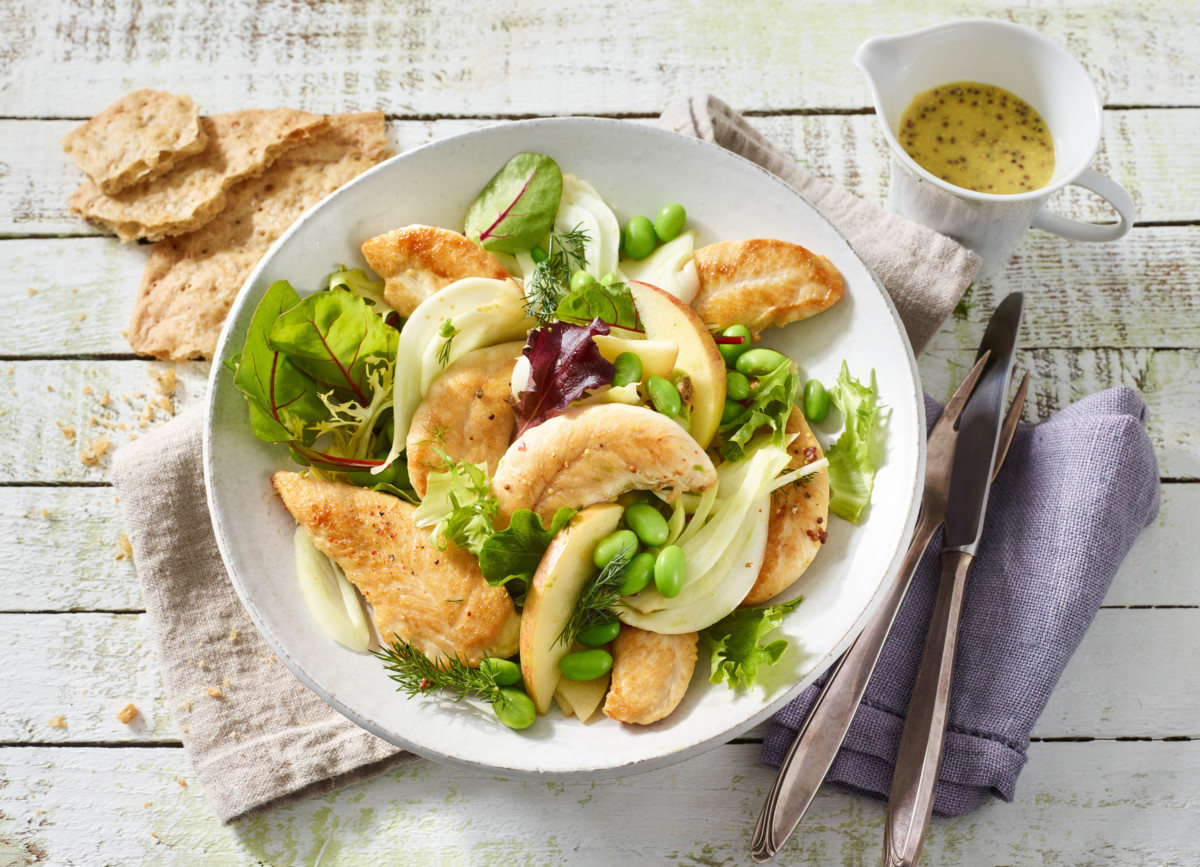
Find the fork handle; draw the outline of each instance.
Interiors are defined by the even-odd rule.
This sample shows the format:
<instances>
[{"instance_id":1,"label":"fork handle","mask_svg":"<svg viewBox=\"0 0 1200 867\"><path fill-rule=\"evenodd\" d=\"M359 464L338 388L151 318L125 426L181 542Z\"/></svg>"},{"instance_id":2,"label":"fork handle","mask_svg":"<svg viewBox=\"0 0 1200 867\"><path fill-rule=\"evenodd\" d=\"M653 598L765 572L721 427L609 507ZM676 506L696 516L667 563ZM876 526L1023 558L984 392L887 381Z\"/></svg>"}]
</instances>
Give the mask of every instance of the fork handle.
<instances>
[{"instance_id":1,"label":"fork handle","mask_svg":"<svg viewBox=\"0 0 1200 867\"><path fill-rule=\"evenodd\" d=\"M924 651L908 710L891 787L885 833L883 865L887 867L913 867L917 864L931 816L938 775L942 758L958 629L966 581L974 556L964 551L948 550L942 553L942 572Z\"/></svg>"},{"instance_id":2,"label":"fork handle","mask_svg":"<svg viewBox=\"0 0 1200 867\"><path fill-rule=\"evenodd\" d=\"M784 759L762 809L752 839L751 854L755 861L761 862L773 857L787 840L811 804L845 737L860 703L889 631L915 571L938 524L923 511L901 567L887 589L878 609L864 630L832 668L824 686Z\"/></svg>"}]
</instances>

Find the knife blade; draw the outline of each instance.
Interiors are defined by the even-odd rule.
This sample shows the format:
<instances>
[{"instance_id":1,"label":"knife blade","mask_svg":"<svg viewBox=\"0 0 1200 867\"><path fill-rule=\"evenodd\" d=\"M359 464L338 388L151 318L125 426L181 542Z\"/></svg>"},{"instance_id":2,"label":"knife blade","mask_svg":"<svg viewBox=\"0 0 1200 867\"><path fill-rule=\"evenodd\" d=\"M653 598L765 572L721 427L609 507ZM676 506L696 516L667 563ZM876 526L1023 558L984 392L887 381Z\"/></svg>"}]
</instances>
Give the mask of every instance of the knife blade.
<instances>
[{"instance_id":1,"label":"knife blade","mask_svg":"<svg viewBox=\"0 0 1200 867\"><path fill-rule=\"evenodd\" d=\"M1023 305L1023 295L1013 292L997 307L985 331L979 353L989 352L988 362L961 416L950 481L940 582L923 655L915 683L895 767L886 820L883 863L889 867L915 867L930 820L944 745L957 634L966 583L981 535L1001 431Z\"/></svg>"}]
</instances>

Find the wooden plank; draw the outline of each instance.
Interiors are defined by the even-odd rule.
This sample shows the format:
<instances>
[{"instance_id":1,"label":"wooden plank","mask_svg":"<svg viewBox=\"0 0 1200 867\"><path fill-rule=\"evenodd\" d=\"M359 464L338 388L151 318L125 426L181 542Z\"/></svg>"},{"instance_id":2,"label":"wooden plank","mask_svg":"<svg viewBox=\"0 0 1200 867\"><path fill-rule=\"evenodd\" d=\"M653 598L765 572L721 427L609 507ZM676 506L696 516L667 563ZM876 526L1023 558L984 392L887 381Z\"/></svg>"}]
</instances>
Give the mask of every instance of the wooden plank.
<instances>
[{"instance_id":1,"label":"wooden plank","mask_svg":"<svg viewBox=\"0 0 1200 867\"><path fill-rule=\"evenodd\" d=\"M1200 524L1200 484L1164 484L1159 514L1155 521L1142 532L1117 574L1104 601L1105 606L1149 605L1153 606L1200 605L1200 583L1195 580L1195 564L1200 563L1200 535L1194 531Z\"/></svg>"},{"instance_id":2,"label":"wooden plank","mask_svg":"<svg viewBox=\"0 0 1200 867\"><path fill-rule=\"evenodd\" d=\"M218 6L188 5L182 12L169 5L116 0L94 8L58 1L15 0L6 13L6 31L16 35L0 55L0 116L85 118L135 86L187 91L209 112L234 110L247 104L288 105L320 112L373 108L409 116L656 112L671 95L713 88L734 105L763 110L826 108L856 109L870 104L865 81L850 59L855 48L870 35L902 32L963 16L962 7L946 0L909 7L883 6L866 15L847 15L843 6L829 0L806 5L804 14L789 14L776 5L748 6L732 16L722 1L645 3L634 16L623 16L619 35L595 27L619 11L607 0L586 0L567 9L551 4L486 4L466 14L447 13L437 5L346 4L289 6L274 15ZM1070 49L1088 69L1107 103L1122 105L1197 105L1200 96L1194 61L1196 22L1171 5L1131 5L1111 1L1067 3L1050 15L1037 8L994 7L989 14L1033 26Z\"/></svg>"},{"instance_id":3,"label":"wooden plank","mask_svg":"<svg viewBox=\"0 0 1200 867\"><path fill-rule=\"evenodd\" d=\"M178 738L178 730L172 718L173 699L164 695L159 681L152 629L145 614L0 614L0 633L6 636L11 671L0 690L0 742L30 744L81 743L128 743ZM1060 682L1033 735L1043 738L1200 737L1200 694L1180 687L1200 665L1200 646L1190 638L1200 629L1200 610L1193 608L1151 609L1102 608ZM131 727L116 721L115 713L131 701L142 710L142 719ZM47 721L62 714L68 727L52 728ZM1162 647L1174 648L1170 655L1161 654ZM1144 640L1149 633L1156 636L1154 643Z\"/></svg>"},{"instance_id":4,"label":"wooden plank","mask_svg":"<svg viewBox=\"0 0 1200 867\"><path fill-rule=\"evenodd\" d=\"M111 488L17 487L0 489L0 611L136 610L142 607L141 592L130 555L123 553L120 540L122 529L115 492Z\"/></svg>"},{"instance_id":5,"label":"wooden plank","mask_svg":"<svg viewBox=\"0 0 1200 867\"><path fill-rule=\"evenodd\" d=\"M1133 195L1141 222L1200 220L1200 202L1179 179L1200 172L1200 158L1190 144L1200 137L1200 108L1169 110L1111 110L1105 113L1106 135L1093 167L1122 183ZM0 166L0 237L28 235L97 235L105 232L68 211L67 199L83 177L57 144L75 125L75 121L31 120L4 120L0 122L0 140L7 143ZM880 127L873 115L836 115L751 116L751 123L811 171L874 202L885 202L891 161ZM458 120L389 122L389 141L397 152L407 151L436 139L494 123L486 118ZM1077 220L1106 221L1113 219L1112 211L1097 198L1070 187L1052 200L1054 209Z\"/></svg>"},{"instance_id":6,"label":"wooden plank","mask_svg":"<svg viewBox=\"0 0 1200 867\"><path fill-rule=\"evenodd\" d=\"M0 748L0 770L7 784L0 795L0 852L13 862L155 864L193 861L200 851L207 862L235 865L280 864L339 865L401 860L411 863L499 865L566 863L586 865L637 863L747 864L750 834L774 772L757 764L757 744L727 746L668 769L614 780L560 783L492 778L421 762L337 793L311 799L225 829L218 826L181 749ZM1195 742L1147 743L1034 743L1013 804L994 802L965 817L933 820L921 864L1187 864L1195 855L1195 803L1200 797L1200 746ZM879 859L885 813L879 803L823 789L800 829L774 863L785 865L869 864Z\"/></svg>"}]
</instances>

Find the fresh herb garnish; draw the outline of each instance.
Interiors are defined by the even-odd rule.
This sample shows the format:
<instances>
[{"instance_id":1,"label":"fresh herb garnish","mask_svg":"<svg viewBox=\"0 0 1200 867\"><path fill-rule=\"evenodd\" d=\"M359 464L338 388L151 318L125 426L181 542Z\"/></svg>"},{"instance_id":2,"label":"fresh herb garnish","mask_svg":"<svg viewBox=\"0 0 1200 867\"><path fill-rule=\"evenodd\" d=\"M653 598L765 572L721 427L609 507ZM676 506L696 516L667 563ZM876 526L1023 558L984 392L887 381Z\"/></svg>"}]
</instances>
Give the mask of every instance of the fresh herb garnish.
<instances>
[{"instance_id":1,"label":"fresh herb garnish","mask_svg":"<svg viewBox=\"0 0 1200 867\"><path fill-rule=\"evenodd\" d=\"M530 363L529 380L514 408L518 423L518 436L526 430L566 410L572 401L585 397L586 391L611 384L615 371L614 365L602 356L593 336L609 334L608 324L598 319L585 326L559 322L531 331L523 351Z\"/></svg>"},{"instance_id":2,"label":"fresh herb garnish","mask_svg":"<svg viewBox=\"0 0 1200 867\"><path fill-rule=\"evenodd\" d=\"M570 647L580 631L590 626L611 621L617 617L617 609L621 604L621 587L624 582L626 567L636 552L636 545L627 545L596 575L586 585L574 611L556 641Z\"/></svg>"},{"instance_id":3,"label":"fresh herb garnish","mask_svg":"<svg viewBox=\"0 0 1200 867\"><path fill-rule=\"evenodd\" d=\"M445 689L455 694L455 702L471 694L493 704L501 698L501 688L491 670L484 666L473 668L460 657L441 657L436 662L409 643L394 636L389 646L372 654L384 662L389 678L398 684L397 689L411 698L438 689Z\"/></svg>"},{"instance_id":4,"label":"fresh herb garnish","mask_svg":"<svg viewBox=\"0 0 1200 867\"><path fill-rule=\"evenodd\" d=\"M739 684L752 689L756 684L760 666L769 666L776 663L788 646L786 639L778 639L764 645L759 642L782 623L783 616L799 605L804 597L800 597L792 602L758 608L738 609L701 632L712 650L710 682L714 684L727 681L731 689Z\"/></svg>"},{"instance_id":5,"label":"fresh herb garnish","mask_svg":"<svg viewBox=\"0 0 1200 867\"><path fill-rule=\"evenodd\" d=\"M437 360L443 368L447 366L449 362L452 341L454 337L460 333L460 329L456 327L451 319L447 318L442 321L439 327L438 336L443 338L443 342L439 349L437 356Z\"/></svg>"},{"instance_id":6,"label":"fresh herb garnish","mask_svg":"<svg viewBox=\"0 0 1200 867\"><path fill-rule=\"evenodd\" d=\"M568 233L551 233L546 258L537 264L524 285L527 313L537 319L541 326L547 325L554 320L561 300L570 293L570 280L573 273L586 267L585 246L591 240L584 230L577 226Z\"/></svg>"},{"instance_id":7,"label":"fresh herb garnish","mask_svg":"<svg viewBox=\"0 0 1200 867\"><path fill-rule=\"evenodd\" d=\"M540 243L551 229L558 211L562 190L562 176L558 165L548 156L532 153L520 153L507 162L490 180L468 210L465 222L465 234L486 250L511 253L528 250Z\"/></svg>"}]
</instances>

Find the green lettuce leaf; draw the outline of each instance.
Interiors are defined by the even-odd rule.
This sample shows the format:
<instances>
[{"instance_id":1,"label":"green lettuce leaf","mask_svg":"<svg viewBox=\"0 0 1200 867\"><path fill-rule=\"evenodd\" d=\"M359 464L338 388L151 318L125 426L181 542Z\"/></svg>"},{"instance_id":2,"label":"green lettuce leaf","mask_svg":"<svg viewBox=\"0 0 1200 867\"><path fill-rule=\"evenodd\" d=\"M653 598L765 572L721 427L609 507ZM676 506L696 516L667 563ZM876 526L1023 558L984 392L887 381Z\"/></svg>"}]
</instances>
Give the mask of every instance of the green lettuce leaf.
<instances>
[{"instance_id":1,"label":"green lettuce leaf","mask_svg":"<svg viewBox=\"0 0 1200 867\"><path fill-rule=\"evenodd\" d=\"M563 507L554 514L549 527L545 527L535 512L525 509L515 510L508 529L497 532L484 542L478 554L481 571L491 586L500 586L513 579L531 579L552 539L577 512L573 508Z\"/></svg>"},{"instance_id":2,"label":"green lettuce leaf","mask_svg":"<svg viewBox=\"0 0 1200 867\"><path fill-rule=\"evenodd\" d=\"M756 685L760 666L771 666L779 660L789 643L783 638L765 644L761 643L763 638L780 625L785 614L797 607L804 598L800 597L792 602L758 608L737 609L702 632L710 647L712 657L710 682L716 684L726 680L731 689L740 684L749 690Z\"/></svg>"},{"instance_id":3,"label":"green lettuce leaf","mask_svg":"<svg viewBox=\"0 0 1200 867\"><path fill-rule=\"evenodd\" d=\"M442 460L442 465L428 475L426 495L412 516L417 527L433 527L432 539L443 550L449 542L478 556L483 545L495 532L494 518L498 510L498 500L492 493L485 465L451 459L444 451L435 446L434 450Z\"/></svg>"},{"instance_id":4,"label":"green lettuce leaf","mask_svg":"<svg viewBox=\"0 0 1200 867\"><path fill-rule=\"evenodd\" d=\"M850 376L847 365L843 361L836 383L828 392L830 401L841 413L845 422L845 430L825 453L829 462L830 510L847 520L857 524L870 500L876 469L871 458L872 440L878 428L877 424L882 407L879 403L874 370L866 387Z\"/></svg>"},{"instance_id":5,"label":"green lettuce leaf","mask_svg":"<svg viewBox=\"0 0 1200 867\"><path fill-rule=\"evenodd\" d=\"M541 242L553 226L562 192L562 176L558 165L548 156L532 153L520 153L507 162L488 183L468 210L465 222L465 234L486 250L513 253L528 250Z\"/></svg>"},{"instance_id":6,"label":"green lettuce leaf","mask_svg":"<svg viewBox=\"0 0 1200 867\"><path fill-rule=\"evenodd\" d=\"M324 287L330 290L344 290L369 302L377 314L386 319L389 314L394 312L394 308L384 300L385 281L381 280L372 280L363 269L350 269L340 264L336 270L327 276Z\"/></svg>"},{"instance_id":7,"label":"green lettuce leaf","mask_svg":"<svg viewBox=\"0 0 1200 867\"><path fill-rule=\"evenodd\" d=\"M745 458L745 446L761 429L768 428L771 432L771 442L781 447L785 445L786 424L793 407L800 385L799 374L796 365L789 360L760 378L749 405L745 406L740 414L718 428L722 436L721 451L727 461L739 461Z\"/></svg>"}]
</instances>

